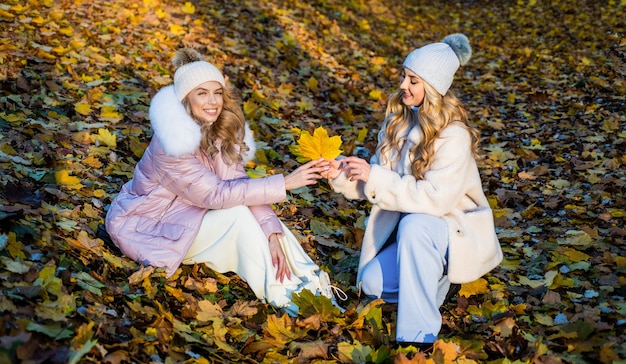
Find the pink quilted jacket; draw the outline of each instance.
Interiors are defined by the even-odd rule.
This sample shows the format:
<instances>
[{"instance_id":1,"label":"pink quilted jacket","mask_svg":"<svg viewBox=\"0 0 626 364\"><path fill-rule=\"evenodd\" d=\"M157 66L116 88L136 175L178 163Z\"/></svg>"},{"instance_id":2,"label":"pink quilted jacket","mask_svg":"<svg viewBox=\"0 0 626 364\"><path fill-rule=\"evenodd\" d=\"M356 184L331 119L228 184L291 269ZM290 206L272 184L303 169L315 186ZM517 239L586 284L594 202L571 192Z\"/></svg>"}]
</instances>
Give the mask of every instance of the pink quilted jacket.
<instances>
[{"instance_id":1,"label":"pink quilted jacket","mask_svg":"<svg viewBox=\"0 0 626 364\"><path fill-rule=\"evenodd\" d=\"M274 232L282 232L280 222L269 204L279 202L286 198L284 179L282 175L250 179L241 164L228 166L218 154L213 160L199 148L201 136L199 127L187 113L176 97L172 86L167 86L156 94L150 105L150 119L154 134L150 144L135 168L133 178L125 184L110 206L106 218L106 229L117 246L130 258L143 264L166 268L167 275L171 276L182 262L198 231L206 210L227 208L239 205L249 206L267 236ZM246 125L246 143L251 149L246 156L254 156L254 143L250 132Z\"/></svg>"}]
</instances>

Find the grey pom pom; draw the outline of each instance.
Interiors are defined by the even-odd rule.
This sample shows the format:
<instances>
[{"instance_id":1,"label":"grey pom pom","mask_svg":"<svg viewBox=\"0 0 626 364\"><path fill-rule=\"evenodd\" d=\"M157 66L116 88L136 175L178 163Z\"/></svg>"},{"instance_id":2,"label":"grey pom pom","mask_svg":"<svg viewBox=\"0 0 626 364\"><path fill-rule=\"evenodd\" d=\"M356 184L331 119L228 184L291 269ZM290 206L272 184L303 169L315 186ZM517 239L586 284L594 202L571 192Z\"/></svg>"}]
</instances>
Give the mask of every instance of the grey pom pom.
<instances>
[{"instance_id":1,"label":"grey pom pom","mask_svg":"<svg viewBox=\"0 0 626 364\"><path fill-rule=\"evenodd\" d=\"M176 69L186 64L203 60L202 55L196 50L192 48L180 48L176 53L176 54L172 60L172 63Z\"/></svg>"},{"instance_id":2,"label":"grey pom pom","mask_svg":"<svg viewBox=\"0 0 626 364\"><path fill-rule=\"evenodd\" d=\"M463 34L459 33L455 33L447 36L441 42L446 43L450 46L457 56L461 65L465 65L471 57L472 51L468 38Z\"/></svg>"}]
</instances>

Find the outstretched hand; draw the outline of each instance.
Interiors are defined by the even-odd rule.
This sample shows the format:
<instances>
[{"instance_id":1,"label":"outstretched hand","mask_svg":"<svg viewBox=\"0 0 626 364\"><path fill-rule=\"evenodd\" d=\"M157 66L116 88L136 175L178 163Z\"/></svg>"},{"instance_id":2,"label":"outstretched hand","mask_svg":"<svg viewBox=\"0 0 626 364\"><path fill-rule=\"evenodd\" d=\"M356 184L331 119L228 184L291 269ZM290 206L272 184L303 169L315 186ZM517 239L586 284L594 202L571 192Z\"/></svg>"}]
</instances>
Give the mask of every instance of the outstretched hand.
<instances>
[{"instance_id":1,"label":"outstretched hand","mask_svg":"<svg viewBox=\"0 0 626 364\"><path fill-rule=\"evenodd\" d=\"M332 159L328 161L329 165L329 168L325 171L321 172L322 177L329 179L333 179L337 177L341 172L342 164L341 162L335 159Z\"/></svg>"},{"instance_id":2,"label":"outstretched hand","mask_svg":"<svg viewBox=\"0 0 626 364\"><path fill-rule=\"evenodd\" d=\"M334 159L329 161L329 168L321 174L325 178L331 179L336 178L343 170L346 174L347 178L351 181L360 180L364 182L368 181L371 168L370 164L366 160L353 156L343 158L339 161Z\"/></svg>"},{"instance_id":3,"label":"outstretched hand","mask_svg":"<svg viewBox=\"0 0 626 364\"><path fill-rule=\"evenodd\" d=\"M315 184L322 176L323 172L329 169L329 163L322 158L321 159L310 161L302 165L285 177L285 184L286 190L293 190L308 185Z\"/></svg>"}]
</instances>

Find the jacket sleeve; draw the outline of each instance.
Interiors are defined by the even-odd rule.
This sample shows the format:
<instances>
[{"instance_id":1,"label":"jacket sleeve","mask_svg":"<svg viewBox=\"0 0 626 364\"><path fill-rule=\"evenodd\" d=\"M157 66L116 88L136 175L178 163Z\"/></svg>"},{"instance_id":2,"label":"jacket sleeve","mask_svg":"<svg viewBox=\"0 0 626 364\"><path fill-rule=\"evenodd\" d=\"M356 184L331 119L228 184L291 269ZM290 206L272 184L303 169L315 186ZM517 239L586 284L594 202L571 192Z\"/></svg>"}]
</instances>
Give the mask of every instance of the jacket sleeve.
<instances>
[{"instance_id":1,"label":"jacket sleeve","mask_svg":"<svg viewBox=\"0 0 626 364\"><path fill-rule=\"evenodd\" d=\"M471 149L471 141L469 133L463 127L448 127L435 143L434 157L430 169L426 171L422 180L417 180L414 176L409 174L403 175L377 164L372 164L369 178L365 186L365 194L370 202L385 210L413 213L426 213L437 216L443 216L453 208L463 196L466 188L464 178L467 169L474 165Z\"/></svg>"},{"instance_id":2,"label":"jacket sleeve","mask_svg":"<svg viewBox=\"0 0 626 364\"><path fill-rule=\"evenodd\" d=\"M273 233L282 233L283 231L280 221L278 217L274 211L271 206L266 204L266 205L249 206L252 213L255 217L262 229L264 233L267 238Z\"/></svg>"},{"instance_id":3,"label":"jacket sleeve","mask_svg":"<svg viewBox=\"0 0 626 364\"><path fill-rule=\"evenodd\" d=\"M267 238L273 233L278 233L282 232L282 227L278 218L270 204L264 204L260 205L249 206L250 210L259 224ZM215 169L218 175L224 180L241 179L249 179L249 177L245 171L242 162L235 165L226 165L219 154L213 160Z\"/></svg>"},{"instance_id":4,"label":"jacket sleeve","mask_svg":"<svg viewBox=\"0 0 626 364\"><path fill-rule=\"evenodd\" d=\"M221 178L214 172L207 168L197 156L193 154L184 155L176 158L159 153L154 156L154 165L157 175L161 176L161 185L173 193L188 200L192 204L201 208L214 209L228 208L239 205L253 206L280 202L286 198L284 176L276 175L260 178L250 179L243 171L243 165L241 171L237 171L235 179L226 180Z\"/></svg>"}]
</instances>

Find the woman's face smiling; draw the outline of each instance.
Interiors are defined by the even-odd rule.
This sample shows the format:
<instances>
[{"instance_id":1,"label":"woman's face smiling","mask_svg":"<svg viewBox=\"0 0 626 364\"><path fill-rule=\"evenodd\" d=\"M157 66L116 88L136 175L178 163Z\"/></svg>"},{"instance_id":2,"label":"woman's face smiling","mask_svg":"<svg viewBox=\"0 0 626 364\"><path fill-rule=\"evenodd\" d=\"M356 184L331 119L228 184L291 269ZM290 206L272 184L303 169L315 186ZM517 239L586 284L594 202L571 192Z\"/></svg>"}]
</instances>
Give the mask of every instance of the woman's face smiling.
<instances>
[{"instance_id":1,"label":"woman's face smiling","mask_svg":"<svg viewBox=\"0 0 626 364\"><path fill-rule=\"evenodd\" d=\"M223 87L218 81L208 81L201 84L195 88L188 94L188 98L192 113L197 118L207 123L212 124L218 119L223 107Z\"/></svg>"},{"instance_id":2,"label":"woman's face smiling","mask_svg":"<svg viewBox=\"0 0 626 364\"><path fill-rule=\"evenodd\" d=\"M423 102L425 94L424 85L424 81L416 74L408 68L404 68L404 76L402 81L400 87L404 92L402 100L405 105L410 106L420 106Z\"/></svg>"}]
</instances>

